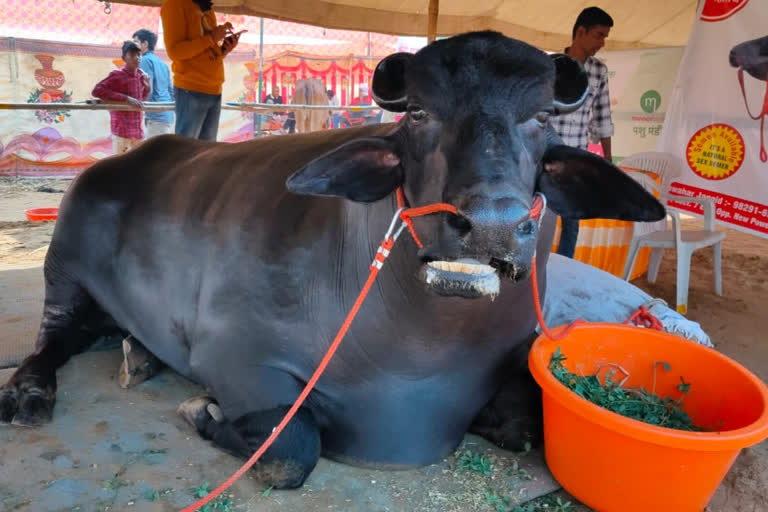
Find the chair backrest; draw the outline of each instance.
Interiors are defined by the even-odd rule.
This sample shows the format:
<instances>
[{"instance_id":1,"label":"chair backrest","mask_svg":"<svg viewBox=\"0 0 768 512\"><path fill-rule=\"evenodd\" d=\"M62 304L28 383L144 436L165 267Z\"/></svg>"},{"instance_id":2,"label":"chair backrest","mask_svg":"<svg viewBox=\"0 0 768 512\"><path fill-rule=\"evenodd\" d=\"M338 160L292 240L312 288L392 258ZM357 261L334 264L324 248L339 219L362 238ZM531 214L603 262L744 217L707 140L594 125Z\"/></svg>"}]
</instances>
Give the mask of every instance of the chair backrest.
<instances>
[{"instance_id":1,"label":"chair backrest","mask_svg":"<svg viewBox=\"0 0 768 512\"><path fill-rule=\"evenodd\" d=\"M644 187L646 191L658 197L661 190L668 190L664 186L660 184L647 174L643 172L646 169L638 170L633 170L627 166L625 171L628 175ZM655 222L633 222L633 237L657 231L663 231L667 229L667 219L666 218ZM666 207L666 203L662 202Z\"/></svg>"},{"instance_id":2,"label":"chair backrest","mask_svg":"<svg viewBox=\"0 0 768 512\"><path fill-rule=\"evenodd\" d=\"M683 170L683 160L676 155L664 152L644 152L640 153L636 153L625 158L617 164L618 167L630 170L638 170L655 173L661 177L661 190L665 193L669 191L669 188L673 180L681 175Z\"/></svg>"},{"instance_id":3,"label":"chair backrest","mask_svg":"<svg viewBox=\"0 0 768 512\"><path fill-rule=\"evenodd\" d=\"M636 181L645 188L645 190L654 195L658 197L663 187L650 176L644 172L627 169L625 172Z\"/></svg>"}]
</instances>

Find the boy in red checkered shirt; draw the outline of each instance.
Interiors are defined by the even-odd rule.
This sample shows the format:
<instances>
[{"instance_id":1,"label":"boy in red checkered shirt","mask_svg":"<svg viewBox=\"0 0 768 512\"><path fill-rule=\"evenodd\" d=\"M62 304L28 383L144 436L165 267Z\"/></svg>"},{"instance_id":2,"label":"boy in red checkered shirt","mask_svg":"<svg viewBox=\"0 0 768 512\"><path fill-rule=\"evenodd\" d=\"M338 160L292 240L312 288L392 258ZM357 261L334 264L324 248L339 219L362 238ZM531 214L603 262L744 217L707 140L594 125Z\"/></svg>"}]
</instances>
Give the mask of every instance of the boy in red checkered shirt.
<instances>
[{"instance_id":1,"label":"boy in red checkered shirt","mask_svg":"<svg viewBox=\"0 0 768 512\"><path fill-rule=\"evenodd\" d=\"M139 108L143 107L142 101L148 97L151 91L150 81L148 75L139 69L141 58L141 49L134 41L125 41L122 48L122 57L126 65L119 70L112 71L108 76L97 84L91 94L105 103L122 103L127 102ZM142 110L115 110L110 112L114 154L121 154L137 146L143 138Z\"/></svg>"}]
</instances>

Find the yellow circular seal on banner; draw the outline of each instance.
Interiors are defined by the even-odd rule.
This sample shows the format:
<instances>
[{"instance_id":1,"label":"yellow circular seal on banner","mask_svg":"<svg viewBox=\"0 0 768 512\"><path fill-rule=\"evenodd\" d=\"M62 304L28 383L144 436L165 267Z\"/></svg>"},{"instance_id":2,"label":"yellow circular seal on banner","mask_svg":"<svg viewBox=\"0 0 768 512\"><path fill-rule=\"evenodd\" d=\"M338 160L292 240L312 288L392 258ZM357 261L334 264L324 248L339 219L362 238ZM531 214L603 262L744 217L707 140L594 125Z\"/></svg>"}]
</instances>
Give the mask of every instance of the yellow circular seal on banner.
<instances>
[{"instance_id":1,"label":"yellow circular seal on banner","mask_svg":"<svg viewBox=\"0 0 768 512\"><path fill-rule=\"evenodd\" d=\"M690 138L686 150L687 162L693 172L703 178L710 180L721 180L729 177L736 173L743 163L745 152L745 144L742 136L736 129L729 125L721 123L716 123L701 128Z\"/></svg>"}]
</instances>

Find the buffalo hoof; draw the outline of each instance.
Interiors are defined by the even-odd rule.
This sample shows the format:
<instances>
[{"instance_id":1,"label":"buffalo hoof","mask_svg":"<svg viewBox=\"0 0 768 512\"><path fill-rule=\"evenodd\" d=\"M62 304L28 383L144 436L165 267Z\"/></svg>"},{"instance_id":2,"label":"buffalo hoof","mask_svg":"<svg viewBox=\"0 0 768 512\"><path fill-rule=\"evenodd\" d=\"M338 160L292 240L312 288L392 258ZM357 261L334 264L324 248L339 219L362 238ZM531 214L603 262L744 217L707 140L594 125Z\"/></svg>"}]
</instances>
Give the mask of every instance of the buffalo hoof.
<instances>
[{"instance_id":1,"label":"buffalo hoof","mask_svg":"<svg viewBox=\"0 0 768 512\"><path fill-rule=\"evenodd\" d=\"M6 425L11 423L15 414L18 409L18 393L15 387L2 387L0 390L0 425Z\"/></svg>"},{"instance_id":2,"label":"buffalo hoof","mask_svg":"<svg viewBox=\"0 0 768 512\"><path fill-rule=\"evenodd\" d=\"M224 422L224 417L223 412L214 399L208 396L204 396L189 399L181 403L176 412L198 430L204 430L208 422L212 419L217 423Z\"/></svg>"},{"instance_id":3,"label":"buffalo hoof","mask_svg":"<svg viewBox=\"0 0 768 512\"><path fill-rule=\"evenodd\" d=\"M10 384L0 387L0 424L6 425L10 424L15 426L34 427L49 423L52 419L55 400L55 391L50 388L42 388L34 385Z\"/></svg>"},{"instance_id":4,"label":"buffalo hoof","mask_svg":"<svg viewBox=\"0 0 768 512\"><path fill-rule=\"evenodd\" d=\"M158 373L162 369L163 363L150 352L132 336L128 336L122 341L123 359L119 373L119 383L122 388L127 389L149 379Z\"/></svg>"},{"instance_id":5,"label":"buffalo hoof","mask_svg":"<svg viewBox=\"0 0 768 512\"><path fill-rule=\"evenodd\" d=\"M493 428L485 428L474 426L471 431L489 440L501 448L515 452L538 447L543 443L543 423L540 418L527 417L527 418L509 419L502 424Z\"/></svg>"},{"instance_id":6,"label":"buffalo hoof","mask_svg":"<svg viewBox=\"0 0 768 512\"><path fill-rule=\"evenodd\" d=\"M294 489L302 486L309 473L298 463L292 460L275 460L267 462L260 462L252 468L253 476L265 484L279 490L288 489Z\"/></svg>"}]
</instances>

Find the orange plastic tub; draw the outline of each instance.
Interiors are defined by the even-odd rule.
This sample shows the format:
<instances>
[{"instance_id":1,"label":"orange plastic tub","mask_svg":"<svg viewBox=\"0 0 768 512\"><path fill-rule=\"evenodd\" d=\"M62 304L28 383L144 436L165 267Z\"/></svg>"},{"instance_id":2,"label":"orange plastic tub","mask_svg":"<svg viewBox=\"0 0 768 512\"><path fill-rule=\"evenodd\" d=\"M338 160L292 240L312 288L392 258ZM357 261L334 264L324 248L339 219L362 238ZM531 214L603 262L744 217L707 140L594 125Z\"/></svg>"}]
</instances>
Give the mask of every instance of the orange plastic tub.
<instances>
[{"instance_id":1,"label":"orange plastic tub","mask_svg":"<svg viewBox=\"0 0 768 512\"><path fill-rule=\"evenodd\" d=\"M39 221L56 220L58 213L58 208L34 208L25 210L25 214L30 221Z\"/></svg>"},{"instance_id":2,"label":"orange plastic tub","mask_svg":"<svg viewBox=\"0 0 768 512\"><path fill-rule=\"evenodd\" d=\"M714 350L666 333L624 325L595 323L577 326L563 340L553 341L543 335L535 341L529 355L530 370L543 391L543 400L546 460L552 474L568 492L587 505L601 512L702 511L741 450L768 438L768 387L740 364ZM682 376L691 386L682 406L697 425L712 431L688 432L654 426L613 413L580 397L557 380L548 369L551 354L559 347L567 360L563 363L571 372L590 375L603 363L618 363L631 374L624 387L642 386L652 391L654 362L667 362L671 368L668 373L660 363L656 371L656 394L679 397L681 393L676 388Z\"/></svg>"}]
</instances>

